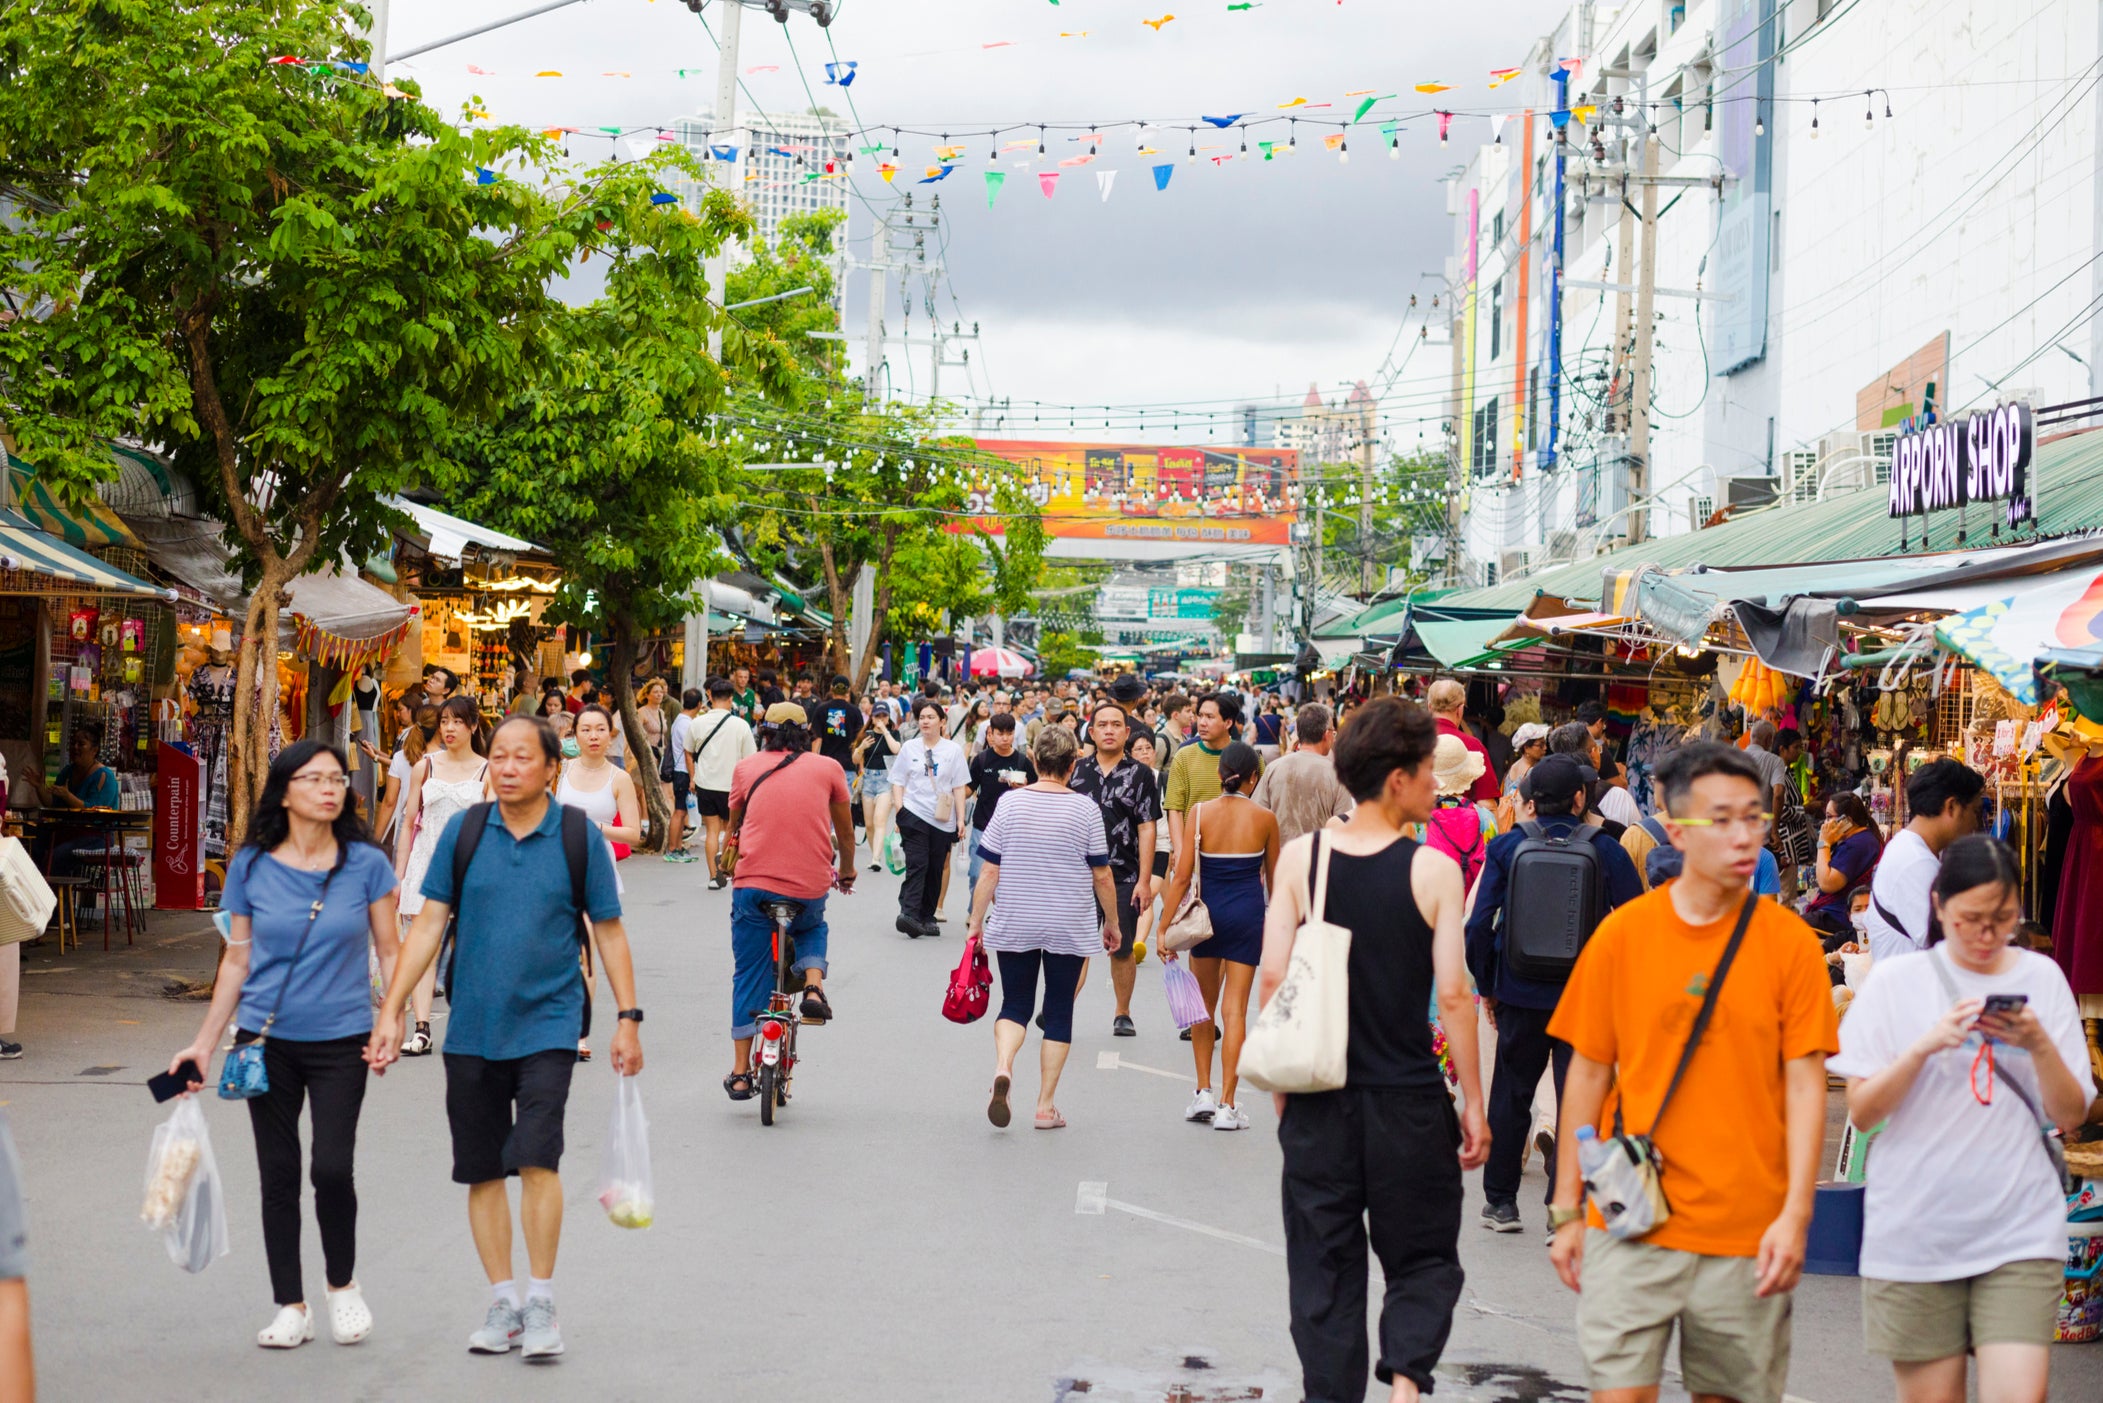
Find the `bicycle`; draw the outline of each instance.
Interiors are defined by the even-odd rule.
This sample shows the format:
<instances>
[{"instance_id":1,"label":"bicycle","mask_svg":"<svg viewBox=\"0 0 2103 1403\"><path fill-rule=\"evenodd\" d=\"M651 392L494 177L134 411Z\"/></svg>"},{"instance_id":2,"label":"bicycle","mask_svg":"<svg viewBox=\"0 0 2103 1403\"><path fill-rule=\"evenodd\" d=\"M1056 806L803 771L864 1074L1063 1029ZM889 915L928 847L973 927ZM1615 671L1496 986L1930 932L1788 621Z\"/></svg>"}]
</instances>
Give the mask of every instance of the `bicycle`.
<instances>
[{"instance_id":1,"label":"bicycle","mask_svg":"<svg viewBox=\"0 0 2103 1403\"><path fill-rule=\"evenodd\" d=\"M773 953L777 978L766 1008L753 1011L756 1024L757 1080L762 1126L773 1125L777 1108L785 1106L790 1098L790 1085L797 1060L796 1045L802 993L800 977L794 972L795 944L789 930L804 909L802 903L782 898L765 902L763 908L774 923Z\"/></svg>"}]
</instances>

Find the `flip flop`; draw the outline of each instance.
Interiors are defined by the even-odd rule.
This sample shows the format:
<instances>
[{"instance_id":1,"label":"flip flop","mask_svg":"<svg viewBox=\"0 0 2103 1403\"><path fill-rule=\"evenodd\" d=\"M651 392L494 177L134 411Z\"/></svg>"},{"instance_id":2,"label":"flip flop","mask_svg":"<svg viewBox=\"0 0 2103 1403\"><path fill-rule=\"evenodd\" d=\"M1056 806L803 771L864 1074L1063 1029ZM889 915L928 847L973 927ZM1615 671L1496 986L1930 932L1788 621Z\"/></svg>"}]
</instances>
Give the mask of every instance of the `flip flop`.
<instances>
[{"instance_id":1,"label":"flip flop","mask_svg":"<svg viewBox=\"0 0 2103 1403\"><path fill-rule=\"evenodd\" d=\"M1067 1123L1063 1115L1054 1107L1049 1113L1049 1117L1044 1113L1039 1112L1035 1118L1035 1128L1042 1130L1048 1130L1066 1127Z\"/></svg>"},{"instance_id":2,"label":"flip flop","mask_svg":"<svg viewBox=\"0 0 2103 1403\"><path fill-rule=\"evenodd\" d=\"M1012 1078L1001 1074L994 1079L991 1098L987 1111L989 1121L997 1128L1006 1128L1011 1122L1011 1112L1007 1100Z\"/></svg>"}]
</instances>

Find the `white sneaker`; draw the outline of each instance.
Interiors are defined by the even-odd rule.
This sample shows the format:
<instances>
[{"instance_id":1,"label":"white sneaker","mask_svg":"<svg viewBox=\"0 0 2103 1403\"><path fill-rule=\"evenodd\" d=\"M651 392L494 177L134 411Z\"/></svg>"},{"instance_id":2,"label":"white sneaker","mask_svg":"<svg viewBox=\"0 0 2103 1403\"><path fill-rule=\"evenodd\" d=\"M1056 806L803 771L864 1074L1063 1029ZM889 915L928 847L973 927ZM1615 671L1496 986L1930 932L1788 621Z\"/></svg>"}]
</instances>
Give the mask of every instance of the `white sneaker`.
<instances>
[{"instance_id":1,"label":"white sneaker","mask_svg":"<svg viewBox=\"0 0 2103 1403\"><path fill-rule=\"evenodd\" d=\"M1185 1113L1185 1120L1191 1122L1212 1122L1219 1109L1215 1094L1210 1088L1198 1090L1187 1107Z\"/></svg>"},{"instance_id":2,"label":"white sneaker","mask_svg":"<svg viewBox=\"0 0 2103 1403\"><path fill-rule=\"evenodd\" d=\"M276 1349L291 1349L314 1339L315 1331L312 1313L301 1306L288 1305L280 1308L271 1324L258 1332L257 1341L260 1347Z\"/></svg>"},{"instance_id":3,"label":"white sneaker","mask_svg":"<svg viewBox=\"0 0 2103 1403\"><path fill-rule=\"evenodd\" d=\"M1211 1127L1216 1131L1231 1131L1247 1129L1250 1123L1245 1113L1231 1105L1220 1105L1212 1118Z\"/></svg>"},{"instance_id":4,"label":"white sneaker","mask_svg":"<svg viewBox=\"0 0 2103 1403\"><path fill-rule=\"evenodd\" d=\"M342 1290L330 1290L326 1294L334 1341L340 1345L354 1344L364 1340L371 1332L375 1321L355 1281Z\"/></svg>"}]
</instances>

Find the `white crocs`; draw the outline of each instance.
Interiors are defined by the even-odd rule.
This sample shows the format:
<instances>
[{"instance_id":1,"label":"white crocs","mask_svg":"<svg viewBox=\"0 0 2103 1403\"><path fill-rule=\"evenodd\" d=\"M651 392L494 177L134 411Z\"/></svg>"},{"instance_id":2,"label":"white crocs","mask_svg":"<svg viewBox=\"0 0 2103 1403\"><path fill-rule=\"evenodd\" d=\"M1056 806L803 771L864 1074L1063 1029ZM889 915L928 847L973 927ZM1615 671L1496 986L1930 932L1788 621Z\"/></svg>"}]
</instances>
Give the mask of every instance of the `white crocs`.
<instances>
[{"instance_id":1,"label":"white crocs","mask_svg":"<svg viewBox=\"0 0 2103 1403\"><path fill-rule=\"evenodd\" d=\"M341 1290L328 1290L327 1296L333 1339L340 1345L356 1344L366 1338L373 1328L373 1317L355 1281Z\"/></svg>"},{"instance_id":2,"label":"white crocs","mask_svg":"<svg viewBox=\"0 0 2103 1403\"><path fill-rule=\"evenodd\" d=\"M275 1349L292 1349L315 1338L315 1330L311 1312L301 1305L282 1306L270 1325L257 1333L257 1341L260 1347Z\"/></svg>"}]
</instances>

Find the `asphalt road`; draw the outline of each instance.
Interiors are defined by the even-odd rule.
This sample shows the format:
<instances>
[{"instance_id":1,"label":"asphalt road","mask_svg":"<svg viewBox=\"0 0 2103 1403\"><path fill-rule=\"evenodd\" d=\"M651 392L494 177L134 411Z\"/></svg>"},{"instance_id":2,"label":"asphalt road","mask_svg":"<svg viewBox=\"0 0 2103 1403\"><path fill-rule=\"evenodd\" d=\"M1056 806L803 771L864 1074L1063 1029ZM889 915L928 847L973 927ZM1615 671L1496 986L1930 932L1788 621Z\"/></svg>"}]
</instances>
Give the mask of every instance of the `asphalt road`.
<instances>
[{"instance_id":1,"label":"asphalt road","mask_svg":"<svg viewBox=\"0 0 2103 1403\"><path fill-rule=\"evenodd\" d=\"M603 1055L579 1072L568 1117L567 1229L555 1283L569 1353L546 1368L467 1354L463 1342L487 1304L459 1189L451 1183L438 1058L403 1063L370 1089L359 1142L360 1279L378 1324L354 1349L319 1340L290 1354L258 1350L252 1336L271 1317L250 1136L241 1108L206 1100L233 1224L233 1253L195 1278L178 1270L135 1216L155 1109L142 1086L193 1033L203 1005L167 996L174 981L209 978L215 947L194 918L168 917L133 950L27 951L18 1062L0 1064L0 1087L25 1164L36 1344L47 1399L751 1399L828 1394L888 1400L1149 1403L1299 1398L1297 1364L1287 1330L1273 1113L1250 1096L1251 1130L1228 1135L1182 1122L1191 1062L1167 1015L1156 962L1141 966L1137 1039L1112 1039L1107 969L1090 978L1059 1103L1071 1123L1057 1132L991 1129L983 1114L993 1055L990 1023L952 1026L938 1012L961 936L911 942L891 931L896 878L864 872L859 894L832 900L835 1024L806 1031L795 1099L772 1130L728 1099L728 893L707 893L702 869L638 857L623 866L642 1000L658 1216L647 1232L613 1228L592 1197L615 1078ZM1436 1396L1484 1402L1583 1398L1570 1297L1555 1281L1542 1245L1537 1161L1524 1194L1530 1231L1499 1237L1471 1225L1481 1198L1472 1184L1462 1245L1468 1280ZM1861 1352L1857 1282L1810 1277L1797 1294L1792 1396L1820 1403L1892 1397L1889 1368ZM2103 1398L2103 1345L2058 1350L2052 1398ZM318 1298L321 1252L309 1219L305 1271ZM1018 1063L1025 1107L1035 1087L1034 1043ZM961 863L948 928L961 933Z\"/></svg>"}]
</instances>

